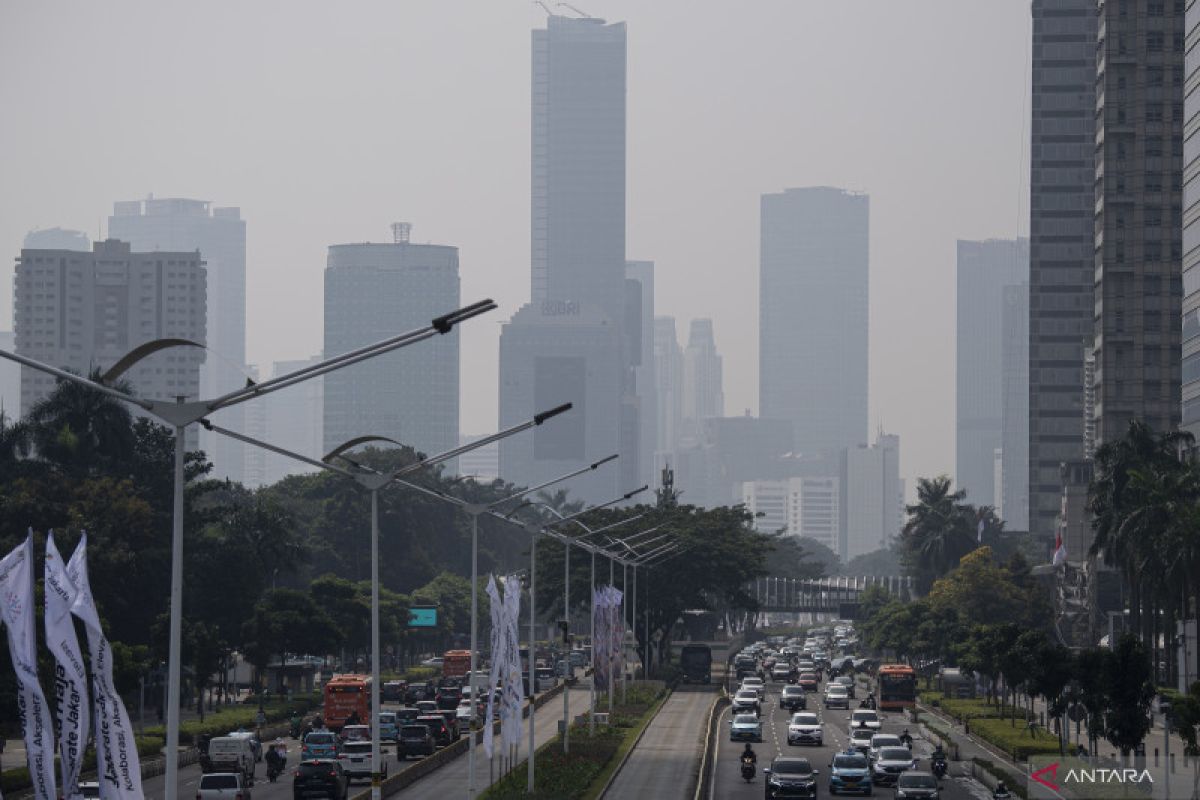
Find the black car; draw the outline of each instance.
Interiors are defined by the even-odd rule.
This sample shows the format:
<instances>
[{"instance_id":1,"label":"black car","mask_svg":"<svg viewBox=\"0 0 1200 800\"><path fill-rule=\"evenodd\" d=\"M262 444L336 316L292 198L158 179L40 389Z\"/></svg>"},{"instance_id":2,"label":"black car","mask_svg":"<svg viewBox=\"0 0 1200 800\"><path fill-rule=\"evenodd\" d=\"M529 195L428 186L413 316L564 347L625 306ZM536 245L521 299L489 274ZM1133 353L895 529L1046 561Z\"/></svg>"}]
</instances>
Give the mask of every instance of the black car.
<instances>
[{"instance_id":1,"label":"black car","mask_svg":"<svg viewBox=\"0 0 1200 800\"><path fill-rule=\"evenodd\" d=\"M451 730L442 716L437 714L419 716L414 723L427 726L434 739L436 745L440 747L449 745L458 739L457 732Z\"/></svg>"},{"instance_id":2,"label":"black car","mask_svg":"<svg viewBox=\"0 0 1200 800\"><path fill-rule=\"evenodd\" d=\"M325 798L329 800L346 800L348 793L349 779L338 761L330 759L309 759L301 762L295 774L293 785L293 800L302 800L306 798Z\"/></svg>"},{"instance_id":3,"label":"black car","mask_svg":"<svg viewBox=\"0 0 1200 800\"><path fill-rule=\"evenodd\" d=\"M785 709L793 711L806 709L807 705L807 692L801 687L793 685L789 685L784 687L780 694L779 705L780 709Z\"/></svg>"},{"instance_id":4,"label":"black car","mask_svg":"<svg viewBox=\"0 0 1200 800\"><path fill-rule=\"evenodd\" d=\"M403 761L413 756L421 757L433 754L436 746L429 728L423 724L404 725L400 728L397 746L397 756L399 760Z\"/></svg>"},{"instance_id":5,"label":"black car","mask_svg":"<svg viewBox=\"0 0 1200 800\"><path fill-rule=\"evenodd\" d=\"M437 692L435 700L440 710L456 710L462 698L462 691L460 686L443 686Z\"/></svg>"},{"instance_id":6,"label":"black car","mask_svg":"<svg viewBox=\"0 0 1200 800\"><path fill-rule=\"evenodd\" d=\"M423 712L416 708L406 707L395 710L397 726L415 723L416 718Z\"/></svg>"},{"instance_id":7,"label":"black car","mask_svg":"<svg viewBox=\"0 0 1200 800\"><path fill-rule=\"evenodd\" d=\"M383 702L392 703L403 703L406 692L406 682L399 680L388 681L383 683L381 698Z\"/></svg>"},{"instance_id":8,"label":"black car","mask_svg":"<svg viewBox=\"0 0 1200 800\"><path fill-rule=\"evenodd\" d=\"M409 684L405 697L405 702L410 705L422 700L433 700L436 693L436 687L428 682L418 682Z\"/></svg>"},{"instance_id":9,"label":"black car","mask_svg":"<svg viewBox=\"0 0 1200 800\"><path fill-rule=\"evenodd\" d=\"M769 800L786 797L813 798L817 797L817 771L813 769L807 758L789 757L776 757L769 768L763 769L766 775L765 788L765 798Z\"/></svg>"}]
</instances>

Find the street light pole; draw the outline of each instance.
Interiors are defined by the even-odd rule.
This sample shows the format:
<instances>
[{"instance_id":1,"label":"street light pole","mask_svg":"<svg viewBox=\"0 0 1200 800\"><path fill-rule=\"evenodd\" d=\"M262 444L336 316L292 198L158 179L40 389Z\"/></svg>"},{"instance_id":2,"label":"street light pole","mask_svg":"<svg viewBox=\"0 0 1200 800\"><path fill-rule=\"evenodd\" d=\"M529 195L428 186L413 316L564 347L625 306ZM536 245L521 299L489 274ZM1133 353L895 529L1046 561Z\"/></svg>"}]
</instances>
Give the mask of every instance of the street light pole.
<instances>
[{"instance_id":1,"label":"street light pole","mask_svg":"<svg viewBox=\"0 0 1200 800\"><path fill-rule=\"evenodd\" d=\"M471 712L469 724L469 761L468 800L475 796L475 762L478 697L476 693L476 666L478 602L478 563L477 559L478 543L478 514L470 514L471 524L471 584L470 669L469 683L471 691ZM489 685L489 693L493 690ZM533 674L531 670L531 682Z\"/></svg>"},{"instance_id":2,"label":"street light pole","mask_svg":"<svg viewBox=\"0 0 1200 800\"><path fill-rule=\"evenodd\" d=\"M181 613L182 609L182 572L184 505L185 427L177 425L175 431L171 578L171 595L169 615L169 651L168 658L171 668L168 672L168 700L165 750L168 780L172 772L172 764L177 771L180 718ZM167 784L167 796L171 797L172 789L176 789L177 780Z\"/></svg>"},{"instance_id":3,"label":"street light pole","mask_svg":"<svg viewBox=\"0 0 1200 800\"><path fill-rule=\"evenodd\" d=\"M372 674L371 707L371 800L381 800L381 768L382 758L380 744L381 685L380 652L379 545L379 516L378 501L379 487L370 490L371 518L371 543L370 547L371 571L371 606Z\"/></svg>"},{"instance_id":4,"label":"street light pole","mask_svg":"<svg viewBox=\"0 0 1200 800\"><path fill-rule=\"evenodd\" d=\"M529 735L527 770L527 793L532 795L534 791L535 777L535 705L534 700L536 693L535 652L536 586L536 558L537 532L535 528L531 533L530 568L529 648L530 694L528 721Z\"/></svg>"},{"instance_id":5,"label":"street light pole","mask_svg":"<svg viewBox=\"0 0 1200 800\"><path fill-rule=\"evenodd\" d=\"M569 706L570 685L566 681L567 676L573 677L574 669L570 660L571 652L568 648L566 662L563 693L563 754L569 753L569 731L570 727ZM566 643L570 643L570 541L564 541L564 601L565 635Z\"/></svg>"},{"instance_id":6,"label":"street light pole","mask_svg":"<svg viewBox=\"0 0 1200 800\"><path fill-rule=\"evenodd\" d=\"M594 735L595 728L594 723L596 707L596 677L597 655L598 651L595 640L595 595L596 591L595 582L595 549L591 553L591 568L589 589L590 601L590 631L591 649L592 679L590 683L590 708L588 716L589 722L589 736Z\"/></svg>"}]
</instances>

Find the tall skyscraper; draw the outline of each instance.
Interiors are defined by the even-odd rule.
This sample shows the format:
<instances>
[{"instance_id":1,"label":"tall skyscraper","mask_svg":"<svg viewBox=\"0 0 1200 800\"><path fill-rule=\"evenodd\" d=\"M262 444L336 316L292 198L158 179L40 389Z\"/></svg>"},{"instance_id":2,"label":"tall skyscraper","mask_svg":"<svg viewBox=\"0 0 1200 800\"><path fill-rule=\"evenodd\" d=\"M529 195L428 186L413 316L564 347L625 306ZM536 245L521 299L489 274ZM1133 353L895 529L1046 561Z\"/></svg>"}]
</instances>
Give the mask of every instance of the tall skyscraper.
<instances>
[{"instance_id":1,"label":"tall skyscraper","mask_svg":"<svg viewBox=\"0 0 1200 800\"><path fill-rule=\"evenodd\" d=\"M70 250L22 250L14 281L15 352L86 376L93 369L106 370L135 347L159 338L180 338L203 344L206 338L205 306L206 272L199 252L133 252L128 243L112 240L94 243L92 253ZM205 350L197 348L180 347L164 350L138 362L123 376L138 396L159 399L197 399ZM23 366L21 370L21 408L26 412L55 389L56 378ZM190 447L196 447L195 426L190 426Z\"/></svg>"},{"instance_id":2,"label":"tall skyscraper","mask_svg":"<svg viewBox=\"0 0 1200 800\"><path fill-rule=\"evenodd\" d=\"M428 455L456 448L459 442L459 339L456 330L324 376L323 435L325 452L361 435L385 435ZM329 248L325 280L324 355L329 358L427 324L431 319L459 306L461 298L457 247L409 243L407 225L399 224L394 242L334 245Z\"/></svg>"},{"instance_id":3,"label":"tall skyscraper","mask_svg":"<svg viewBox=\"0 0 1200 800\"><path fill-rule=\"evenodd\" d=\"M1147 3L1111 2L1099 5L1100 21L1097 55L1094 275L1095 286L1096 434L1099 445L1123 437L1131 420L1140 420L1159 432L1173 431L1180 423L1181 402L1182 212L1184 4L1156 0ZM1200 355L1183 366L1184 373L1200 365Z\"/></svg>"},{"instance_id":4,"label":"tall skyscraper","mask_svg":"<svg viewBox=\"0 0 1200 800\"><path fill-rule=\"evenodd\" d=\"M654 362L656 393L656 423L655 471L659 470L672 459L680 437L682 420L683 374L683 355L679 344L674 317L657 315L654 319Z\"/></svg>"},{"instance_id":5,"label":"tall skyscraper","mask_svg":"<svg viewBox=\"0 0 1200 800\"><path fill-rule=\"evenodd\" d=\"M21 418L21 366L12 360L2 359L0 363L0 409L7 425ZM16 340L15 331L0 331L0 349L14 353Z\"/></svg>"},{"instance_id":6,"label":"tall skyscraper","mask_svg":"<svg viewBox=\"0 0 1200 800\"><path fill-rule=\"evenodd\" d=\"M691 321L688 343L684 351L683 418L689 435L696 435L704 419L724 416L724 405L722 360L717 351L712 320L705 318Z\"/></svg>"},{"instance_id":7,"label":"tall skyscraper","mask_svg":"<svg viewBox=\"0 0 1200 800\"><path fill-rule=\"evenodd\" d=\"M500 427L515 424L556 403L573 402L573 411L529 435L500 442L501 473L506 480L530 485L617 451L622 456L618 469L589 474L568 488L588 501L609 501L645 471L639 463L640 424L635 382L642 300L625 279L626 37L624 23L608 24L601 19L548 16L547 27L532 33L532 108L531 303L518 311L502 329L500 347Z\"/></svg>"},{"instance_id":8,"label":"tall skyscraper","mask_svg":"<svg viewBox=\"0 0 1200 800\"><path fill-rule=\"evenodd\" d=\"M633 371L632 388L637 401L638 449L638 463L640 474L634 482L640 485L654 483L658 474L655 470L655 455L658 439L657 386L654 351L655 322L654 311L654 261L626 261L626 281L632 283L633 296L627 306L632 316L626 319L626 328L633 332L629 337L631 352L637 359Z\"/></svg>"},{"instance_id":9,"label":"tall skyscraper","mask_svg":"<svg viewBox=\"0 0 1200 800\"><path fill-rule=\"evenodd\" d=\"M755 527L763 533L776 533L782 531L790 535L814 540L826 546L845 559L845 554L838 537L841 499L840 482L837 477L816 476L812 477L795 477L778 480L762 480L742 482L742 501L750 513L756 515ZM763 518L756 517L761 511Z\"/></svg>"},{"instance_id":10,"label":"tall skyscraper","mask_svg":"<svg viewBox=\"0 0 1200 800\"><path fill-rule=\"evenodd\" d=\"M323 433L324 377L308 380L267 395L261 402L264 419L264 436L267 441L311 458L320 458L325 454ZM290 458L266 451L264 483L273 484L290 475L312 472L314 468ZM318 363L323 359L319 356L313 356L307 359L276 361L272 367L272 377L278 377Z\"/></svg>"},{"instance_id":11,"label":"tall skyscraper","mask_svg":"<svg viewBox=\"0 0 1200 800\"><path fill-rule=\"evenodd\" d=\"M888 546L899 533L903 523L904 511L903 485L899 475L899 437L880 431L873 446L860 445L846 449L844 493L841 502L842 512L846 520L846 543L840 550L846 560Z\"/></svg>"},{"instance_id":12,"label":"tall skyscraper","mask_svg":"<svg viewBox=\"0 0 1200 800\"><path fill-rule=\"evenodd\" d=\"M977 505L995 506L997 502L994 490L994 451L1003 447L1004 400L1003 343L1006 339L1002 300L1005 287L1019 285L1028 280L1028 239L994 240L980 242L960 240L957 245L956 468L958 488L967 490L967 501Z\"/></svg>"},{"instance_id":13,"label":"tall skyscraper","mask_svg":"<svg viewBox=\"0 0 1200 800\"><path fill-rule=\"evenodd\" d=\"M1200 441L1200 181L1195 180L1200 173L1200 159L1196 158L1200 148L1200 92L1193 91L1184 97L1185 129L1182 204L1184 211L1182 279L1184 295L1182 310L1182 426ZM1186 40L1194 52L1200 40L1200 5L1194 0L1188 0L1186 11ZM1195 85L1200 79L1200 60L1194 53L1188 56L1185 84Z\"/></svg>"},{"instance_id":14,"label":"tall skyscraper","mask_svg":"<svg viewBox=\"0 0 1200 800\"><path fill-rule=\"evenodd\" d=\"M200 393L205 397L213 397L243 386L246 380L246 225L237 207L213 207L209 201L180 198L151 198L116 202L108 223L109 236L129 243L134 251L199 251L208 275L207 321L209 355L201 375ZM202 430L200 441L214 467L214 476L239 481L244 477L246 452L242 443ZM234 430L245 430L245 404L216 412L213 420Z\"/></svg>"},{"instance_id":15,"label":"tall skyscraper","mask_svg":"<svg viewBox=\"0 0 1200 800\"><path fill-rule=\"evenodd\" d=\"M1002 419L1001 442L1002 454L999 484L1001 488L997 502L998 511L1010 530L1029 530L1029 283L1023 283L1004 287L1001 299L1001 323Z\"/></svg>"},{"instance_id":16,"label":"tall skyscraper","mask_svg":"<svg viewBox=\"0 0 1200 800\"><path fill-rule=\"evenodd\" d=\"M866 195L828 187L809 187L761 196L760 306L760 416L790 420L795 428L795 446L799 451L837 450L864 442L868 432L868 329L869 199Z\"/></svg>"},{"instance_id":17,"label":"tall skyscraper","mask_svg":"<svg viewBox=\"0 0 1200 800\"><path fill-rule=\"evenodd\" d=\"M1030 187L1029 414L1029 530L1042 536L1053 536L1062 498L1061 464L1083 458L1084 390L1084 357L1090 352L1093 329L1095 162L1095 115L1097 0L1032 0L1031 176Z\"/></svg>"}]
</instances>

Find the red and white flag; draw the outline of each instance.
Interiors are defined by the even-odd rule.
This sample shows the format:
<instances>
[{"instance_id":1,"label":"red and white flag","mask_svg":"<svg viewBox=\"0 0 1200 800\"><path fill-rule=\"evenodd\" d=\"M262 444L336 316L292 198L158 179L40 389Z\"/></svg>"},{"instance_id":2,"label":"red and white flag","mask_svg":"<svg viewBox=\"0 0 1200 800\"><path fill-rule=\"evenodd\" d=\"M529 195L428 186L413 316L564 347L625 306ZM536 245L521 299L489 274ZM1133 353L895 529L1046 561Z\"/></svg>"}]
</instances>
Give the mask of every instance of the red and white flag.
<instances>
[{"instance_id":1,"label":"red and white flag","mask_svg":"<svg viewBox=\"0 0 1200 800\"><path fill-rule=\"evenodd\" d=\"M1067 552L1062 535L1061 528L1056 536L1055 548L1052 559L1052 565L1057 566L1063 564L1067 558Z\"/></svg>"}]
</instances>

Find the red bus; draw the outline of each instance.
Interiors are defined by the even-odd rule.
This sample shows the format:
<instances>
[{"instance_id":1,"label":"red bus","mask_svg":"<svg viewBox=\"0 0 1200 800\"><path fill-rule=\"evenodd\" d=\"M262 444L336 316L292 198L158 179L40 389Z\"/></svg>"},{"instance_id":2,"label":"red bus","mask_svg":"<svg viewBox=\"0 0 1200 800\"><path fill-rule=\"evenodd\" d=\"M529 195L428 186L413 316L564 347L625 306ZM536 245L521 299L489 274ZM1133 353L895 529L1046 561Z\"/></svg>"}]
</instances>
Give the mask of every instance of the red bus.
<instances>
[{"instance_id":1,"label":"red bus","mask_svg":"<svg viewBox=\"0 0 1200 800\"><path fill-rule=\"evenodd\" d=\"M442 667L442 678L465 678L470 670L470 650L449 650L444 653Z\"/></svg>"},{"instance_id":2,"label":"red bus","mask_svg":"<svg viewBox=\"0 0 1200 800\"><path fill-rule=\"evenodd\" d=\"M372 676L357 674L340 674L333 676L324 688L324 704L323 719L326 726L332 730L340 730L346 723L346 719L356 711L361 724L369 724L372 683Z\"/></svg>"},{"instance_id":3,"label":"red bus","mask_svg":"<svg viewBox=\"0 0 1200 800\"><path fill-rule=\"evenodd\" d=\"M902 664L881 665L877 672L879 691L878 705L880 710L897 711L914 706L916 701L917 676L913 667Z\"/></svg>"}]
</instances>

